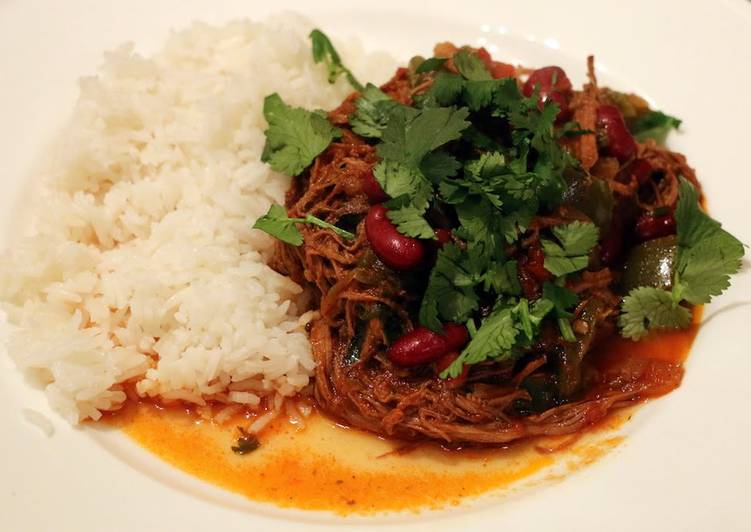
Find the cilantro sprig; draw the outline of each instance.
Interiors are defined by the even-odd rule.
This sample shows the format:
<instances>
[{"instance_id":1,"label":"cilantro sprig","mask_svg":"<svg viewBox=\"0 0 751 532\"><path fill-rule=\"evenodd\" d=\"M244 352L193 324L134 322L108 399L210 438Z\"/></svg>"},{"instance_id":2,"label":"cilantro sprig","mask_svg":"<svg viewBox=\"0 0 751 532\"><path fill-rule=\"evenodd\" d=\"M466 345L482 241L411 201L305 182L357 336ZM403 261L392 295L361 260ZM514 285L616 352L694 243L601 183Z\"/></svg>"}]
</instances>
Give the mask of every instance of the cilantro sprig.
<instances>
[{"instance_id":1,"label":"cilantro sprig","mask_svg":"<svg viewBox=\"0 0 751 532\"><path fill-rule=\"evenodd\" d=\"M415 69L415 73L419 74L428 72L433 71L440 70L446 62L447 60L446 58L432 57L425 60Z\"/></svg>"},{"instance_id":2,"label":"cilantro sprig","mask_svg":"<svg viewBox=\"0 0 751 532\"><path fill-rule=\"evenodd\" d=\"M424 108L419 110L402 105L392 109L388 116L388 125L383 131L380 144L376 148L381 160L374 169L374 176L384 190L392 199L387 205L389 218L404 235L421 238L433 238L433 230L424 217L434 193L434 185L423 171L422 164L428 155L444 145L459 138L463 130L470 125L467 119L469 113L466 108L443 107ZM452 160L443 160L445 164L452 165Z\"/></svg>"},{"instance_id":3,"label":"cilantro sprig","mask_svg":"<svg viewBox=\"0 0 751 532\"><path fill-rule=\"evenodd\" d=\"M342 238L350 240L356 238L354 234L309 214L302 218L289 218L284 207L277 204L272 204L266 214L257 219L252 228L261 230L274 237L284 242L296 246L303 244L303 236L295 224L309 224L331 230Z\"/></svg>"},{"instance_id":4,"label":"cilantro sprig","mask_svg":"<svg viewBox=\"0 0 751 532\"><path fill-rule=\"evenodd\" d=\"M669 132L674 129L678 129L682 122L681 120L677 118L659 111L651 111L643 116L632 121L629 126L631 132L637 141L644 142L648 139L653 139L660 144L664 143Z\"/></svg>"},{"instance_id":5,"label":"cilantro sprig","mask_svg":"<svg viewBox=\"0 0 751 532\"><path fill-rule=\"evenodd\" d=\"M593 223L575 221L569 224L553 227L552 232L557 241L546 239L541 239L545 255L544 268L556 276L562 276L582 270L588 265L588 254L597 242L599 233L597 228Z\"/></svg>"},{"instance_id":6,"label":"cilantro sprig","mask_svg":"<svg viewBox=\"0 0 751 532\"><path fill-rule=\"evenodd\" d=\"M465 246L447 245L440 250L421 303L419 318L422 324L438 332L445 321L466 323L470 331L476 331L470 343L442 376L457 376L465 364L473 364L489 359L505 359L513 356L535 339L542 318L552 313L569 341L575 340L567 311L579 298L563 288L533 302L521 296L516 261L506 257L505 245L516 243L541 206L553 207L561 202L567 186L561 175L577 163L558 145L554 125L558 109L553 103L539 109L536 96L524 97L513 79L492 80L479 56L464 49L453 58L459 75L443 72L435 74L430 89L417 100L418 111L406 111L406 115L454 108L468 110L470 115L488 117L495 128L509 128L508 140L499 140L497 130L476 119L464 127L451 150L438 149L423 155L419 165L386 161L376 169L376 176L389 195L410 194L412 205L425 205L425 199L434 195L437 202L452 207L460 224L453 232ZM587 267L589 253L599 235L593 224L575 223L555 230L552 244L559 252L558 262L572 262L577 265L556 273L561 276ZM478 323L474 319L482 300L497 298L493 311ZM400 116L394 126L398 131L383 135L384 144L392 135L404 144L409 135ZM391 156L391 147L378 145L380 155ZM455 153L478 153L459 161ZM411 152L403 147L399 153ZM422 141L427 146L429 136Z\"/></svg>"},{"instance_id":7,"label":"cilantro sprig","mask_svg":"<svg viewBox=\"0 0 751 532\"><path fill-rule=\"evenodd\" d=\"M472 80L491 80L492 77L484 63L477 54L465 49L459 51L454 55L453 60L455 66L459 72L465 79Z\"/></svg>"},{"instance_id":8,"label":"cilantro sprig","mask_svg":"<svg viewBox=\"0 0 751 532\"><path fill-rule=\"evenodd\" d=\"M619 322L623 336L636 340L643 338L651 330L687 327L692 319L687 304L699 305L707 303L729 287L729 277L740 269L744 248L741 242L722 228L720 223L708 216L699 206L698 193L691 183L681 177L678 201L675 212L678 246L672 289L669 291L651 287L636 287L623 300Z\"/></svg>"},{"instance_id":9,"label":"cilantro sprig","mask_svg":"<svg viewBox=\"0 0 751 532\"><path fill-rule=\"evenodd\" d=\"M542 297L553 304L553 313L556 319L563 338L568 342L575 342L576 338L571 325L570 319L573 315L569 310L577 304L579 300L578 295L564 287L551 283L547 282L543 284Z\"/></svg>"},{"instance_id":10,"label":"cilantro sprig","mask_svg":"<svg viewBox=\"0 0 751 532\"><path fill-rule=\"evenodd\" d=\"M356 110L350 119L350 124L354 132L363 137L380 139L388 124L390 112L400 104L392 99L377 87L369 83L365 87L360 97L356 102Z\"/></svg>"},{"instance_id":11,"label":"cilantro sprig","mask_svg":"<svg viewBox=\"0 0 751 532\"><path fill-rule=\"evenodd\" d=\"M313 29L309 35L312 45L312 52L315 63L325 62L328 72L328 79L329 83L334 83L341 74L344 74L349 82L356 90L361 91L364 89L363 85L358 81L350 70L344 66L338 53L328 37L323 32L318 29Z\"/></svg>"},{"instance_id":12,"label":"cilantro sprig","mask_svg":"<svg viewBox=\"0 0 751 532\"><path fill-rule=\"evenodd\" d=\"M542 298L531 303L525 298L509 298L499 300L489 315L482 322L480 326L473 335L469 343L456 360L440 374L440 378L456 377L461 373L465 364L470 365L483 362L489 359L504 360L515 356L518 350L529 345L537 337L542 320L553 310L554 304L549 300ZM472 320L470 330L476 327Z\"/></svg>"},{"instance_id":13,"label":"cilantro sprig","mask_svg":"<svg viewBox=\"0 0 751 532\"><path fill-rule=\"evenodd\" d=\"M618 317L622 336L635 340L639 340L646 336L649 330L679 328L686 328L691 323L691 314L688 308L679 304L674 298L672 292L652 287L638 287L630 291L623 301L621 308L622 314Z\"/></svg>"},{"instance_id":14,"label":"cilantro sprig","mask_svg":"<svg viewBox=\"0 0 751 532\"><path fill-rule=\"evenodd\" d=\"M341 136L341 132L330 123L323 112L313 111L288 106L277 93L265 97L263 113L269 125L265 132L266 142L260 159L268 164L276 171L292 176L297 176L310 166L315 158L327 148L334 139Z\"/></svg>"}]
</instances>

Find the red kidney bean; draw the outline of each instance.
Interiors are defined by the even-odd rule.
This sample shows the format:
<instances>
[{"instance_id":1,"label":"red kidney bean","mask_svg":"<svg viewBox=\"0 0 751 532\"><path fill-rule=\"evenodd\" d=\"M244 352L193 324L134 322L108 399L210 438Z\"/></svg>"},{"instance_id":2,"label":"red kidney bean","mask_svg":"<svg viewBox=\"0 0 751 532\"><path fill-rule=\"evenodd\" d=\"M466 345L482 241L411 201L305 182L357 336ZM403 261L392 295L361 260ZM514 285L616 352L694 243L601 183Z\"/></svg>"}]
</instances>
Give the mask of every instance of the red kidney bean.
<instances>
[{"instance_id":1,"label":"red kidney bean","mask_svg":"<svg viewBox=\"0 0 751 532\"><path fill-rule=\"evenodd\" d=\"M420 265L425 255L425 244L420 240L400 234L396 227L387 217L387 209L380 203L370 208L365 221L365 228L367 237L374 251L385 264L397 270L408 270Z\"/></svg>"},{"instance_id":2,"label":"red kidney bean","mask_svg":"<svg viewBox=\"0 0 751 532\"><path fill-rule=\"evenodd\" d=\"M597 110L597 123L598 129L604 133L606 144L606 150L607 154L616 158L622 163L626 161L632 157L636 150L636 142L628 129L618 108L613 105L600 105Z\"/></svg>"},{"instance_id":3,"label":"red kidney bean","mask_svg":"<svg viewBox=\"0 0 751 532\"><path fill-rule=\"evenodd\" d=\"M600 243L600 258L603 263L608 266L614 264L621 256L623 245L623 236L622 223L619 218L614 218L607 233Z\"/></svg>"},{"instance_id":4,"label":"red kidney bean","mask_svg":"<svg viewBox=\"0 0 751 532\"><path fill-rule=\"evenodd\" d=\"M649 162L643 159L637 159L633 161L629 170L629 175L640 185L647 183L652 173L652 167Z\"/></svg>"},{"instance_id":5,"label":"red kidney bean","mask_svg":"<svg viewBox=\"0 0 751 532\"><path fill-rule=\"evenodd\" d=\"M387 356L394 364L405 366L412 366L435 361L447 353L461 349L468 340L468 332L464 326L447 322L443 327L444 334L438 334L424 326L419 327L397 339L387 350Z\"/></svg>"},{"instance_id":6,"label":"red kidney bean","mask_svg":"<svg viewBox=\"0 0 751 532\"><path fill-rule=\"evenodd\" d=\"M443 326L443 331L446 341L448 349L457 351L462 349L469 339L469 335L465 326L463 325L452 323L445 323Z\"/></svg>"},{"instance_id":7,"label":"red kidney bean","mask_svg":"<svg viewBox=\"0 0 751 532\"><path fill-rule=\"evenodd\" d=\"M361 186L362 190L368 197L371 202L378 203L388 200L388 196L375 178L372 171L370 171L364 175Z\"/></svg>"},{"instance_id":8,"label":"red kidney bean","mask_svg":"<svg viewBox=\"0 0 751 532\"><path fill-rule=\"evenodd\" d=\"M436 239L437 248L440 248L451 241L452 234L450 229L439 228L434 230L435 235Z\"/></svg>"},{"instance_id":9,"label":"red kidney bean","mask_svg":"<svg viewBox=\"0 0 751 532\"><path fill-rule=\"evenodd\" d=\"M602 263L609 266L616 262L621 253L622 245L622 237L620 233L611 232L602 240L600 248L600 256Z\"/></svg>"},{"instance_id":10,"label":"red kidney bean","mask_svg":"<svg viewBox=\"0 0 751 532\"><path fill-rule=\"evenodd\" d=\"M640 240L645 241L666 236L676 234L676 221L672 213L660 216L655 216L651 214L645 213L638 217L635 226L635 233Z\"/></svg>"},{"instance_id":11,"label":"red kidney bean","mask_svg":"<svg viewBox=\"0 0 751 532\"><path fill-rule=\"evenodd\" d=\"M572 89L572 85L564 70L557 66L548 66L533 71L523 86L522 91L524 95L528 97L532 95L536 86L539 86L539 101L541 106L550 99L558 105L560 109L558 117L562 117L568 113L568 95Z\"/></svg>"}]
</instances>

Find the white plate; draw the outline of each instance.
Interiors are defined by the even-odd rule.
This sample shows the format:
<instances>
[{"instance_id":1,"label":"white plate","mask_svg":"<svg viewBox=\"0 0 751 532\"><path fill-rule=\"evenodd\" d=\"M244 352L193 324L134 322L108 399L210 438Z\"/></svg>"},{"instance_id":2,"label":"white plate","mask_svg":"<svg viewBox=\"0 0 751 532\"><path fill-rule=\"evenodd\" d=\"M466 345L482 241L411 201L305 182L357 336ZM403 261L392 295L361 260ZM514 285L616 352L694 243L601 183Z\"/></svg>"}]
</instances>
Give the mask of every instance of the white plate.
<instances>
[{"instance_id":1,"label":"white plate","mask_svg":"<svg viewBox=\"0 0 751 532\"><path fill-rule=\"evenodd\" d=\"M94 72L103 51L127 40L135 41L139 51L152 52L164 41L170 28L186 26L193 18L215 23L238 17L258 18L287 7L305 13L330 34L357 35L371 48L384 48L400 57L427 51L437 39L487 45L498 57L531 65L561 64L581 82L585 55L595 52L602 82L643 94L665 110L684 119L683 133L673 137L671 146L687 154L704 185L712 212L743 241L751 244L748 129L751 119L748 91L751 86L751 5L743 0L590 2L433 1L429 3L381 0L356 6L350 1L326 1L226 2L133 0L117 3L78 0L62 2L0 1L0 184L0 235L17 229L23 209L22 188L43 148L71 110L76 96L76 78ZM748 528L751 463L747 449L751 431L746 380L751 371L745 328L751 320L751 307L743 305L751 292L748 260L730 291L705 310L705 322L692 351L683 385L674 393L643 408L631 425L626 443L594 465L559 483L497 504L419 516L404 515L386 521L405 527L427 527L438 530L483 525L513 530L739 530ZM0 356L0 458L0 516L3 530L170 530L329 529L334 524L374 525L383 519L340 519L321 514L284 511L248 503L165 466L117 434L71 428L48 410L43 394L28 387L5 356ZM49 414L56 428L51 439L22 419L21 409L28 406Z\"/></svg>"}]
</instances>

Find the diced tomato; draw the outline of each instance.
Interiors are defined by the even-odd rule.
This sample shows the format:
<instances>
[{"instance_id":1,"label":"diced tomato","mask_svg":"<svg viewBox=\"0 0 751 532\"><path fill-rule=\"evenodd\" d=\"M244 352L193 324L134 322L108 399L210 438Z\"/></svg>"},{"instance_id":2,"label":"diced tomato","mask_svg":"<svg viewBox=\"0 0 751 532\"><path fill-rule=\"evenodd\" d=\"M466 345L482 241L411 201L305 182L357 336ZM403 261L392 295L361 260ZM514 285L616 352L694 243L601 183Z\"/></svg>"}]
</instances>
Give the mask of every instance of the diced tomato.
<instances>
[{"instance_id":1,"label":"diced tomato","mask_svg":"<svg viewBox=\"0 0 751 532\"><path fill-rule=\"evenodd\" d=\"M511 77L514 77L516 73L516 68L512 65L496 61L493 61L491 65L489 66L489 70L493 78L496 79Z\"/></svg>"},{"instance_id":2,"label":"diced tomato","mask_svg":"<svg viewBox=\"0 0 751 532\"><path fill-rule=\"evenodd\" d=\"M514 77L516 72L515 66L497 61L494 61L487 50L482 46L477 52L478 56L482 59L491 75L495 79L510 77Z\"/></svg>"},{"instance_id":3,"label":"diced tomato","mask_svg":"<svg viewBox=\"0 0 751 532\"><path fill-rule=\"evenodd\" d=\"M529 249L527 257L529 257L525 265L526 268L535 279L540 282L550 281L554 276L544 268L544 261L545 257L542 248L534 247Z\"/></svg>"},{"instance_id":4,"label":"diced tomato","mask_svg":"<svg viewBox=\"0 0 751 532\"><path fill-rule=\"evenodd\" d=\"M482 47L477 50L477 54L483 61L488 67L492 61L492 59L488 51L483 47Z\"/></svg>"}]
</instances>

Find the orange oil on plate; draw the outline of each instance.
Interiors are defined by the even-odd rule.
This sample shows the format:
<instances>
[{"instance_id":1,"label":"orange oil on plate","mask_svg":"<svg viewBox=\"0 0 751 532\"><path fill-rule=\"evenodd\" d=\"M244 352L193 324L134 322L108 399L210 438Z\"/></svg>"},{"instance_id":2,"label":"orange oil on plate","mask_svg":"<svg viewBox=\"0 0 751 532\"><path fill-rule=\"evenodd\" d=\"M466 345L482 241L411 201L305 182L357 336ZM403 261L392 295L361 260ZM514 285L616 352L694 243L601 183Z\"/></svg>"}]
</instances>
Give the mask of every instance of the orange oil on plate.
<instances>
[{"instance_id":1,"label":"orange oil on plate","mask_svg":"<svg viewBox=\"0 0 751 532\"><path fill-rule=\"evenodd\" d=\"M139 444L174 466L199 478L254 500L286 507L329 511L342 514L428 509L456 505L464 499L497 490L501 493L525 480L561 477L561 473L553 473L553 466L563 464L563 470L570 472L597 459L619 444L623 438L615 432L630 415L627 410L614 414L580 437L549 438L524 442L501 449L472 449L449 451L433 445L423 445L404 453L393 452L401 445L357 430L345 428L315 412L306 420L304 429L278 420L258 437L261 443L257 450L241 456L230 450L238 436L237 425L247 425L247 419L240 416L222 425L200 419L185 410L141 404L124 411L110 420ZM606 349L615 356L644 356L679 363L685 359L697 330L695 326L687 330L666 332L637 343L617 338L610 342Z\"/></svg>"}]
</instances>

